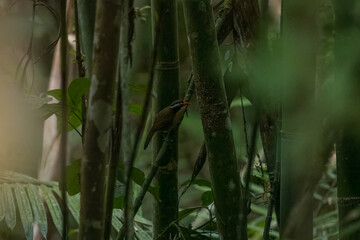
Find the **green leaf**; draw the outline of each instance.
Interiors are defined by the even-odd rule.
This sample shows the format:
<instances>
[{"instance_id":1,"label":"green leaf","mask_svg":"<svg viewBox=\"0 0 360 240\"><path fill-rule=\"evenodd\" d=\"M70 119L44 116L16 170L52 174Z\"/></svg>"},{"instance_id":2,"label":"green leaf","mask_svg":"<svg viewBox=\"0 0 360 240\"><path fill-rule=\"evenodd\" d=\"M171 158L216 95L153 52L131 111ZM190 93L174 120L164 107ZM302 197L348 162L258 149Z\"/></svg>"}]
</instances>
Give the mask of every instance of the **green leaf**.
<instances>
[{"instance_id":1,"label":"green leaf","mask_svg":"<svg viewBox=\"0 0 360 240\"><path fill-rule=\"evenodd\" d=\"M149 186L148 192L153 195L154 198L158 201L160 201L159 191L159 187L157 186L158 187Z\"/></svg>"},{"instance_id":2,"label":"green leaf","mask_svg":"<svg viewBox=\"0 0 360 240\"><path fill-rule=\"evenodd\" d=\"M214 201L212 191L207 191L203 193L201 197L202 202L202 206L207 206L209 205Z\"/></svg>"},{"instance_id":3,"label":"green leaf","mask_svg":"<svg viewBox=\"0 0 360 240\"><path fill-rule=\"evenodd\" d=\"M132 180L139 185L142 186L145 181L145 173L141 170L135 167L133 167L132 174Z\"/></svg>"},{"instance_id":4,"label":"green leaf","mask_svg":"<svg viewBox=\"0 0 360 240\"><path fill-rule=\"evenodd\" d=\"M114 197L113 206L113 208L118 209L123 209L124 207L124 195L120 195L122 196Z\"/></svg>"},{"instance_id":5,"label":"green leaf","mask_svg":"<svg viewBox=\"0 0 360 240\"><path fill-rule=\"evenodd\" d=\"M81 163L81 159L78 159L73 161L72 160L71 165L70 165L66 167L66 184L67 192L68 192L70 196L72 196L80 192L80 179Z\"/></svg>"},{"instance_id":6,"label":"green leaf","mask_svg":"<svg viewBox=\"0 0 360 240\"><path fill-rule=\"evenodd\" d=\"M68 88L68 93L71 103L72 101L73 106L77 106L81 101L81 97L89 92L90 85L90 81L89 78L84 78L86 77L82 78L78 78L73 80L70 84Z\"/></svg>"},{"instance_id":7,"label":"green leaf","mask_svg":"<svg viewBox=\"0 0 360 240\"><path fill-rule=\"evenodd\" d=\"M137 223L134 224L135 233L137 237L137 239L146 240L151 240L153 239L152 235L150 231L144 231L142 227L139 227Z\"/></svg>"},{"instance_id":8,"label":"green leaf","mask_svg":"<svg viewBox=\"0 0 360 240\"><path fill-rule=\"evenodd\" d=\"M132 180L137 184L141 186L142 186L145 181L145 173L141 170L135 167L133 167ZM149 186L148 191L151 194L155 197L155 199L159 201L159 187L157 187Z\"/></svg>"},{"instance_id":9,"label":"green leaf","mask_svg":"<svg viewBox=\"0 0 360 240\"><path fill-rule=\"evenodd\" d=\"M77 222L79 223L80 217L80 193L77 194L72 196L68 195L67 196L67 201L69 208L70 206L70 211ZM60 193L59 189L56 189L56 191L59 195Z\"/></svg>"},{"instance_id":10,"label":"green leaf","mask_svg":"<svg viewBox=\"0 0 360 240\"><path fill-rule=\"evenodd\" d=\"M77 223L79 224L80 218L80 194L77 194L72 196L68 195L67 196L67 200L68 208L70 212L74 218ZM57 188L57 193L60 194L60 190L59 192Z\"/></svg>"},{"instance_id":11,"label":"green leaf","mask_svg":"<svg viewBox=\"0 0 360 240\"><path fill-rule=\"evenodd\" d=\"M54 90L50 90L46 93L49 95L55 98L56 100L61 101L62 91L61 89L52 89Z\"/></svg>"},{"instance_id":12,"label":"green leaf","mask_svg":"<svg viewBox=\"0 0 360 240\"><path fill-rule=\"evenodd\" d=\"M27 240L32 240L33 238L33 225L32 227L33 217L32 210L30 204L28 196L23 185L16 183L15 186L14 190L18 206L19 213L25 234Z\"/></svg>"},{"instance_id":13,"label":"green leaf","mask_svg":"<svg viewBox=\"0 0 360 240\"><path fill-rule=\"evenodd\" d=\"M122 209L124 208L124 201L125 189L125 185L121 182L117 180L116 181L115 189L114 193L114 197L113 208Z\"/></svg>"},{"instance_id":14,"label":"green leaf","mask_svg":"<svg viewBox=\"0 0 360 240\"><path fill-rule=\"evenodd\" d=\"M13 194L11 188L9 184L5 183L3 186L5 201L5 221L8 227L12 230L13 230L16 224L16 208L15 206Z\"/></svg>"},{"instance_id":15,"label":"green leaf","mask_svg":"<svg viewBox=\"0 0 360 240\"><path fill-rule=\"evenodd\" d=\"M203 186L211 188L211 182L207 180L203 179L195 179L192 184L193 185ZM190 183L190 180L188 180L184 182L180 185L181 187L186 186Z\"/></svg>"},{"instance_id":16,"label":"green leaf","mask_svg":"<svg viewBox=\"0 0 360 240\"><path fill-rule=\"evenodd\" d=\"M198 232L189 228L185 227L179 226L180 234L181 235L185 238L182 239L191 240L208 240L210 239L206 236L202 236L204 235L200 232Z\"/></svg>"},{"instance_id":17,"label":"green leaf","mask_svg":"<svg viewBox=\"0 0 360 240\"><path fill-rule=\"evenodd\" d=\"M117 209L114 209L113 211L112 220L112 224L116 231L117 231L118 233L121 228L122 224L120 220L121 219L122 219L123 214L121 210Z\"/></svg>"},{"instance_id":18,"label":"green leaf","mask_svg":"<svg viewBox=\"0 0 360 240\"><path fill-rule=\"evenodd\" d=\"M193 212L197 211L203 208L204 207L195 207L191 208L187 208L178 212L178 218L181 219L187 216Z\"/></svg>"},{"instance_id":19,"label":"green leaf","mask_svg":"<svg viewBox=\"0 0 360 240\"><path fill-rule=\"evenodd\" d=\"M115 187L114 197L118 197L125 194L125 184L118 180L116 180Z\"/></svg>"},{"instance_id":20,"label":"green leaf","mask_svg":"<svg viewBox=\"0 0 360 240\"><path fill-rule=\"evenodd\" d=\"M5 216L5 212L6 210L5 208L6 204L4 194L3 186L1 184L0 186L0 221L2 221L3 220Z\"/></svg>"},{"instance_id":21,"label":"green leaf","mask_svg":"<svg viewBox=\"0 0 360 240\"><path fill-rule=\"evenodd\" d=\"M241 100L241 98L237 98L233 100L231 104L231 108L236 107L242 107ZM252 106L252 104L247 98L243 97L242 96L243 100L242 98L243 104L243 106L246 107Z\"/></svg>"},{"instance_id":22,"label":"green leaf","mask_svg":"<svg viewBox=\"0 0 360 240\"><path fill-rule=\"evenodd\" d=\"M40 187L45 201L49 210L50 214L55 225L60 235L62 236L62 214L61 209L58 202L53 193L52 190L44 185L41 185Z\"/></svg>"},{"instance_id":23,"label":"green leaf","mask_svg":"<svg viewBox=\"0 0 360 240\"><path fill-rule=\"evenodd\" d=\"M266 183L266 179L265 175L264 177L260 175L255 173L256 172L255 170L251 176L251 182L258 185L263 185L264 183L265 181Z\"/></svg>"},{"instance_id":24,"label":"green leaf","mask_svg":"<svg viewBox=\"0 0 360 240\"><path fill-rule=\"evenodd\" d=\"M74 129L79 127L82 123L82 115L81 111L77 110L74 109L69 112L68 116L67 131L70 131ZM58 120L58 124L60 124L62 122ZM60 132L60 125L58 125L58 128ZM59 115L58 119L61 119Z\"/></svg>"},{"instance_id":25,"label":"green leaf","mask_svg":"<svg viewBox=\"0 0 360 240\"><path fill-rule=\"evenodd\" d=\"M41 198L39 194L39 189L35 186L31 184L27 184L27 190L33 213L34 213L34 219L37 223L39 227L41 233L46 239L47 231L47 219L45 210L42 199Z\"/></svg>"},{"instance_id":26,"label":"green leaf","mask_svg":"<svg viewBox=\"0 0 360 240\"><path fill-rule=\"evenodd\" d=\"M61 111L61 105L58 103L54 103L56 104L46 104L42 106L39 110L40 111L40 115L41 119L45 121L47 119L54 114L60 115Z\"/></svg>"},{"instance_id":27,"label":"green leaf","mask_svg":"<svg viewBox=\"0 0 360 240\"><path fill-rule=\"evenodd\" d=\"M35 95L27 95L26 98L26 102L30 105L32 109L38 109L52 100L52 98L50 97L43 97Z\"/></svg>"}]
</instances>

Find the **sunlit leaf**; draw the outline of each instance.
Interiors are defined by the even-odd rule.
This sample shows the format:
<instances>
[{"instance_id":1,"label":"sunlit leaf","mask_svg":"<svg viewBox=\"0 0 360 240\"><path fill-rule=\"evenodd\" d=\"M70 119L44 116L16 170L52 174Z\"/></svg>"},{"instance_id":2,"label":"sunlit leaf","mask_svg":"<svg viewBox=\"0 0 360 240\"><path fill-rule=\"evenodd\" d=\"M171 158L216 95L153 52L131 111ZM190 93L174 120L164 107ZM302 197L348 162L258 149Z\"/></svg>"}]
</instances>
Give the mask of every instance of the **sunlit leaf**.
<instances>
[{"instance_id":1,"label":"sunlit leaf","mask_svg":"<svg viewBox=\"0 0 360 240\"><path fill-rule=\"evenodd\" d=\"M35 185L29 184L27 186L27 190L33 213L34 213L34 219L37 224L38 224L40 231L45 238L46 238L47 232L47 219L45 210L42 199L41 199L40 195L39 190Z\"/></svg>"},{"instance_id":2,"label":"sunlit leaf","mask_svg":"<svg viewBox=\"0 0 360 240\"><path fill-rule=\"evenodd\" d=\"M41 185L41 189L42 195L44 198L48 208L53 221L60 235L62 235L62 214L61 209L58 202L53 193L49 188L44 185Z\"/></svg>"},{"instance_id":3,"label":"sunlit leaf","mask_svg":"<svg viewBox=\"0 0 360 240\"><path fill-rule=\"evenodd\" d=\"M15 184L14 190L17 202L20 217L23 227L25 234L27 240L32 240L33 238L33 224L32 226L33 218L32 210L31 208L29 199L27 194L26 193L24 186L20 184Z\"/></svg>"},{"instance_id":4,"label":"sunlit leaf","mask_svg":"<svg viewBox=\"0 0 360 240\"><path fill-rule=\"evenodd\" d=\"M13 230L16 224L16 209L13 194L11 188L9 184L5 183L3 186L5 201L5 221L8 227L12 230Z\"/></svg>"}]
</instances>

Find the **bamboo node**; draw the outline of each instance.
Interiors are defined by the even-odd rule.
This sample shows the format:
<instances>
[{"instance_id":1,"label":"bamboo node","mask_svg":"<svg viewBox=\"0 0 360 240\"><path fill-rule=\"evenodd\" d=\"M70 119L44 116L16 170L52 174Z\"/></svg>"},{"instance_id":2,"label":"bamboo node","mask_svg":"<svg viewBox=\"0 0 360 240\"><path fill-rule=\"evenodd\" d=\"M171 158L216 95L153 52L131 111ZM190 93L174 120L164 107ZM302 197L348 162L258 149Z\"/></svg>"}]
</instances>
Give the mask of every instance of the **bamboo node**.
<instances>
[{"instance_id":1,"label":"bamboo node","mask_svg":"<svg viewBox=\"0 0 360 240\"><path fill-rule=\"evenodd\" d=\"M157 62L156 67L156 69L167 70L174 69L178 69L179 67L179 62L177 59L176 61L166 62Z\"/></svg>"}]
</instances>

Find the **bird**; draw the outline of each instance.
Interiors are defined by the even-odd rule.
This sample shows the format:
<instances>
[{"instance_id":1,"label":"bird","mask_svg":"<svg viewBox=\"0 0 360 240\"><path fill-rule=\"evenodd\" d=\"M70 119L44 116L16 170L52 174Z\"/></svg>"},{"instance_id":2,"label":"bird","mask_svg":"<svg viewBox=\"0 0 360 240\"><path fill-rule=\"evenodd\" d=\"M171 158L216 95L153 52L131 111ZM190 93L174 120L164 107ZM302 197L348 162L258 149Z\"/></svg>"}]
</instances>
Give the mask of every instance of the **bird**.
<instances>
[{"instance_id":1,"label":"bird","mask_svg":"<svg viewBox=\"0 0 360 240\"><path fill-rule=\"evenodd\" d=\"M186 110L188 105L190 105L190 102L185 101L181 100L176 100L171 103L171 104L160 111L156 116L153 124L146 138L144 146L144 149L146 149L151 140L151 139L155 132L162 131L167 131L173 128L180 120L183 116Z\"/></svg>"}]
</instances>

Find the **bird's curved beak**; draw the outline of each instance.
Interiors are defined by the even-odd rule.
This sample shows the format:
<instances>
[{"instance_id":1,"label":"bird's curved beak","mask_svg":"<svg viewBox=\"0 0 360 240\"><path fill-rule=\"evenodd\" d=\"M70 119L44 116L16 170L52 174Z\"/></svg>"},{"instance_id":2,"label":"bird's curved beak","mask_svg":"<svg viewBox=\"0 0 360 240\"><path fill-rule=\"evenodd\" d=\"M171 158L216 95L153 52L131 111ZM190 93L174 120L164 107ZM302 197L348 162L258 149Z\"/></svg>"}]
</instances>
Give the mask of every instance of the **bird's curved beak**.
<instances>
[{"instance_id":1,"label":"bird's curved beak","mask_svg":"<svg viewBox=\"0 0 360 240\"><path fill-rule=\"evenodd\" d=\"M187 101L183 102L183 105L190 105L190 102L185 102Z\"/></svg>"}]
</instances>

